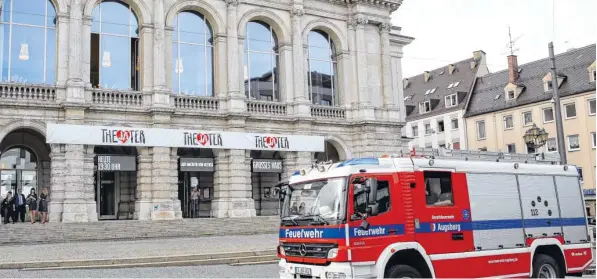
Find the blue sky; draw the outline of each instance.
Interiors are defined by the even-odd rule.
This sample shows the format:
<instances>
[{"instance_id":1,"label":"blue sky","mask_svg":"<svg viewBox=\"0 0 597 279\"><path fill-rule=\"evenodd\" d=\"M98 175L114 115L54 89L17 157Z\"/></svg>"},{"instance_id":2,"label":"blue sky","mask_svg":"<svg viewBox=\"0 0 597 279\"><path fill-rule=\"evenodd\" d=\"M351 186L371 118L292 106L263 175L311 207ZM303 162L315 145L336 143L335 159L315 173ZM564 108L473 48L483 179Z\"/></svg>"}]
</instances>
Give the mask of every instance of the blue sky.
<instances>
[{"instance_id":1,"label":"blue sky","mask_svg":"<svg viewBox=\"0 0 597 279\"><path fill-rule=\"evenodd\" d=\"M548 43L553 41L556 54L571 48L580 47L597 42L597 28L595 13L597 6L597 0L404 0L402 5L392 16L393 25L401 26L403 35L414 37L415 41L404 49L404 58L402 62L403 76L408 77L471 57L474 50L483 50L487 54L489 70L494 72L507 68L508 25L512 31L513 38L517 38L516 45L519 64L534 61L548 56ZM554 3L556 12L554 17L553 9Z\"/></svg>"}]
</instances>

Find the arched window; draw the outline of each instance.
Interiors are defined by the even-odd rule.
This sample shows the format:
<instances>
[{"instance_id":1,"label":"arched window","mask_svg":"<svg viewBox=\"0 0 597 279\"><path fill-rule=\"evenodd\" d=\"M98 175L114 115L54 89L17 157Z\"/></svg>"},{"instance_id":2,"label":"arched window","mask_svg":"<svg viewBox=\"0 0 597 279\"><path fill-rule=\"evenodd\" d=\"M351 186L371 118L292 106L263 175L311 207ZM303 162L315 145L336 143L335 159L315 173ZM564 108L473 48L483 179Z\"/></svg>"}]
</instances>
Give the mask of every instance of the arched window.
<instances>
[{"instance_id":1,"label":"arched window","mask_svg":"<svg viewBox=\"0 0 597 279\"><path fill-rule=\"evenodd\" d=\"M2 66L0 71L3 82L11 82L35 84L54 84L56 68L56 11L50 0L2 0L2 11L0 15L0 37L3 41L0 45L0 58Z\"/></svg>"},{"instance_id":2,"label":"arched window","mask_svg":"<svg viewBox=\"0 0 597 279\"><path fill-rule=\"evenodd\" d=\"M213 96L213 82L214 78L213 73L213 35L211 27L203 15L190 11L183 11L178 14L174 20L173 44L172 49L172 87L174 92L184 94L204 96Z\"/></svg>"},{"instance_id":3,"label":"arched window","mask_svg":"<svg viewBox=\"0 0 597 279\"><path fill-rule=\"evenodd\" d=\"M308 73L309 91L312 104L331 106L335 106L339 104L337 94L337 64L335 47L329 35L321 31L313 30L308 34L308 61L309 66Z\"/></svg>"},{"instance_id":4,"label":"arched window","mask_svg":"<svg viewBox=\"0 0 597 279\"><path fill-rule=\"evenodd\" d=\"M139 90L139 83L140 79L139 70L139 31L137 18L131 7L124 3L119 1L108 1L106 0L97 5L93 11L93 16L91 40L91 57L90 78L91 82L94 87L124 90Z\"/></svg>"},{"instance_id":5,"label":"arched window","mask_svg":"<svg viewBox=\"0 0 597 279\"><path fill-rule=\"evenodd\" d=\"M279 63L279 57L277 39L270 25L259 21L252 21L247 24L245 45L244 72L245 91L247 98L252 99L274 101L279 101L279 79L278 75Z\"/></svg>"}]
</instances>

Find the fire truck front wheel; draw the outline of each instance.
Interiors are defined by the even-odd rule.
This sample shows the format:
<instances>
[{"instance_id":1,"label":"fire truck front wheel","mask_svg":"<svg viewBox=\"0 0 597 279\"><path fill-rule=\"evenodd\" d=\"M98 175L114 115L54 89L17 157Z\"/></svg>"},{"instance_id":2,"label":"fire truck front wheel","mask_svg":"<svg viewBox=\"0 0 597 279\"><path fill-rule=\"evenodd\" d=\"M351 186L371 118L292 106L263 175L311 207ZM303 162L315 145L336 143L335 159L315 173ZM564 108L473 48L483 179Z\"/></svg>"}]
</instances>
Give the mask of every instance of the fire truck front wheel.
<instances>
[{"instance_id":1,"label":"fire truck front wheel","mask_svg":"<svg viewBox=\"0 0 597 279\"><path fill-rule=\"evenodd\" d=\"M389 268L386 273L386 278L420 278L422 277L419 271L416 269L408 265L396 265Z\"/></svg>"},{"instance_id":2,"label":"fire truck front wheel","mask_svg":"<svg viewBox=\"0 0 597 279\"><path fill-rule=\"evenodd\" d=\"M560 268L555 259L548 255L544 254L538 254L534 256L533 265L533 271L532 278L562 278Z\"/></svg>"}]
</instances>

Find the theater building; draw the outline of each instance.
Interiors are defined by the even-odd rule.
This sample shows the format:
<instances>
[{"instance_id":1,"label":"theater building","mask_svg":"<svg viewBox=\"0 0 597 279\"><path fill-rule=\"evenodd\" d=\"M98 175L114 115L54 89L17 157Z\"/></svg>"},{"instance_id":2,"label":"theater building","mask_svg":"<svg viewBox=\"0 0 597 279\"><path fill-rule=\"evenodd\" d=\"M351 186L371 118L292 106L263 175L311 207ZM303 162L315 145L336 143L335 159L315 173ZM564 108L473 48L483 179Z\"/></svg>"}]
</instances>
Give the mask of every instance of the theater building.
<instances>
[{"instance_id":1,"label":"theater building","mask_svg":"<svg viewBox=\"0 0 597 279\"><path fill-rule=\"evenodd\" d=\"M270 187L297 169L307 167L318 161L337 161L359 156L370 156L398 152L404 143L400 133L404 120L401 66L402 49L414 39L400 34L400 28L390 26L390 14L400 7L401 0L261 0L134 0L112 1L90 0L1 0L0 25L0 62L0 195L20 189L27 195L32 189L49 191L49 217L51 222L81 222L118 219L159 220L206 217L220 218L278 214L278 203Z\"/></svg>"}]
</instances>

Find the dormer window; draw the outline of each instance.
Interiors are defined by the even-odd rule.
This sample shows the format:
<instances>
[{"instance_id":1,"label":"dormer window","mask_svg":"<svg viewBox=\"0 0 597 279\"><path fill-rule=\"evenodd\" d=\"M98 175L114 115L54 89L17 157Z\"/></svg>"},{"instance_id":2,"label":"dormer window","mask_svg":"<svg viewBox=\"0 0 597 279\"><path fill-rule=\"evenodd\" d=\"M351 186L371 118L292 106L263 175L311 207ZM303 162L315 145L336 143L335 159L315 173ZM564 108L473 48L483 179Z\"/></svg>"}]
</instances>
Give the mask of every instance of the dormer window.
<instances>
[{"instance_id":1,"label":"dormer window","mask_svg":"<svg viewBox=\"0 0 597 279\"><path fill-rule=\"evenodd\" d=\"M430 101L424 101L426 102L419 103L419 108L420 114L422 114L427 113L431 111L431 105Z\"/></svg>"},{"instance_id":2,"label":"dormer window","mask_svg":"<svg viewBox=\"0 0 597 279\"><path fill-rule=\"evenodd\" d=\"M548 91L553 90L553 83L550 79L549 81L546 81L545 86L545 91Z\"/></svg>"},{"instance_id":3,"label":"dormer window","mask_svg":"<svg viewBox=\"0 0 597 279\"><path fill-rule=\"evenodd\" d=\"M445 107L448 108L456 106L458 104L457 99L457 94L452 94L445 97Z\"/></svg>"},{"instance_id":4,"label":"dormer window","mask_svg":"<svg viewBox=\"0 0 597 279\"><path fill-rule=\"evenodd\" d=\"M515 91L513 90L508 90L507 93L507 100L511 100L515 99Z\"/></svg>"},{"instance_id":5,"label":"dormer window","mask_svg":"<svg viewBox=\"0 0 597 279\"><path fill-rule=\"evenodd\" d=\"M595 82L597 79L597 69L596 71L595 69L591 71L590 81L593 82Z\"/></svg>"}]
</instances>

